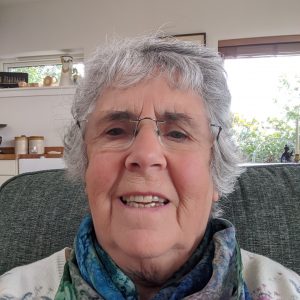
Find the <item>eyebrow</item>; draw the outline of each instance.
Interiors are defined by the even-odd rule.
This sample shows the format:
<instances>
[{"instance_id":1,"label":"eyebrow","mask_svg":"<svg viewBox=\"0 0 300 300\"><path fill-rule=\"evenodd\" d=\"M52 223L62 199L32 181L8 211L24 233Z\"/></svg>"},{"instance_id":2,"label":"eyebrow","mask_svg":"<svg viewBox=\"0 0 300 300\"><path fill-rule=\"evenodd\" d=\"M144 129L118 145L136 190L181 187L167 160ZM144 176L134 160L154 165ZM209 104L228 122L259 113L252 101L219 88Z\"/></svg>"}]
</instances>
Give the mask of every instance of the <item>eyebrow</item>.
<instances>
[{"instance_id":1,"label":"eyebrow","mask_svg":"<svg viewBox=\"0 0 300 300\"><path fill-rule=\"evenodd\" d=\"M127 111L108 111L103 117L99 119L97 123L113 121L139 120L139 117L137 115L131 112ZM166 111L162 114L158 114L157 119L158 120L170 122L182 122L190 126L193 126L194 122L194 120L188 115L184 113L179 113Z\"/></svg>"},{"instance_id":2,"label":"eyebrow","mask_svg":"<svg viewBox=\"0 0 300 300\"><path fill-rule=\"evenodd\" d=\"M179 121L185 123L190 126L192 126L194 123L193 119L188 115L183 113L167 112L166 111L163 115L163 119L167 121L174 122L175 120L175 122Z\"/></svg>"},{"instance_id":3,"label":"eyebrow","mask_svg":"<svg viewBox=\"0 0 300 300\"><path fill-rule=\"evenodd\" d=\"M128 111L111 111L107 113L99 120L100 122L105 121L115 121L130 120L137 119L137 116L134 114Z\"/></svg>"}]
</instances>

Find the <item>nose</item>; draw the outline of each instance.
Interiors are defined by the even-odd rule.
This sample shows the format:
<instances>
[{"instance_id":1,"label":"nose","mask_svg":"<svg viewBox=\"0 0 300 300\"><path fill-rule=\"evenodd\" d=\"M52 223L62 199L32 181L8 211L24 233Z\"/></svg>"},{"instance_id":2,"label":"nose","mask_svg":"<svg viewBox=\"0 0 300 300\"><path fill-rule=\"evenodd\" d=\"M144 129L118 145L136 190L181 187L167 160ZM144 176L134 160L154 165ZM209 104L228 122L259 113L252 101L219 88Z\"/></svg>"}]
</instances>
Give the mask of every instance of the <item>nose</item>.
<instances>
[{"instance_id":1,"label":"nose","mask_svg":"<svg viewBox=\"0 0 300 300\"><path fill-rule=\"evenodd\" d=\"M164 152L157 133L157 129L155 123L151 124L153 122L147 122L144 124L140 124L138 132L129 150L128 156L126 158L125 164L126 168L130 171L137 171L144 172L148 170L160 170L166 168L167 162Z\"/></svg>"}]
</instances>

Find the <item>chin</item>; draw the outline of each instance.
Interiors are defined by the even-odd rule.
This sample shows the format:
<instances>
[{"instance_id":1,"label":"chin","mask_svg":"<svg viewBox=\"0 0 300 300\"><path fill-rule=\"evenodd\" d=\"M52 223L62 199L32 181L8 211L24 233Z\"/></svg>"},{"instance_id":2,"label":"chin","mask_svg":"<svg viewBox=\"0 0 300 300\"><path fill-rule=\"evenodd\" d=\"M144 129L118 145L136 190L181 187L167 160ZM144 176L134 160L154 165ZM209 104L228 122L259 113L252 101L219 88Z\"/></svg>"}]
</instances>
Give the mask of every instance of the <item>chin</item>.
<instances>
[{"instance_id":1,"label":"chin","mask_svg":"<svg viewBox=\"0 0 300 300\"><path fill-rule=\"evenodd\" d=\"M142 230L137 230L122 236L122 238L118 239L116 243L118 245L119 251L125 252L127 256L138 259L146 259L157 258L162 257L170 252L175 246L174 238L173 240L170 235L168 236L160 235L155 232L151 232Z\"/></svg>"}]
</instances>

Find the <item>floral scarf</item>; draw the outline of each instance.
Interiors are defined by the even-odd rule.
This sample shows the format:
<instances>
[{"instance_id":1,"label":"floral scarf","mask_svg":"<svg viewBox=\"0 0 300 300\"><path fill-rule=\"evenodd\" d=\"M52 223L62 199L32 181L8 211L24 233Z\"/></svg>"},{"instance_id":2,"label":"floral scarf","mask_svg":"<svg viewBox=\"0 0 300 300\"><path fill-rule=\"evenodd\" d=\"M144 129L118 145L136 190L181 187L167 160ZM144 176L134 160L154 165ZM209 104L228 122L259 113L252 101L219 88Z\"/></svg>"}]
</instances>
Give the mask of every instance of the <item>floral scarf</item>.
<instances>
[{"instance_id":1,"label":"floral scarf","mask_svg":"<svg viewBox=\"0 0 300 300\"><path fill-rule=\"evenodd\" d=\"M231 223L223 219L213 219L209 222L204 236L201 242L190 258L165 284L151 300L200 299L222 299L226 300L231 299L252 300L242 277L242 265L240 251L235 238L235 229ZM97 242L91 217L87 216L82 222L74 243L74 249L65 265L64 273L54 300L92 299L138 300L139 298L134 284L130 278L122 272Z\"/></svg>"}]
</instances>

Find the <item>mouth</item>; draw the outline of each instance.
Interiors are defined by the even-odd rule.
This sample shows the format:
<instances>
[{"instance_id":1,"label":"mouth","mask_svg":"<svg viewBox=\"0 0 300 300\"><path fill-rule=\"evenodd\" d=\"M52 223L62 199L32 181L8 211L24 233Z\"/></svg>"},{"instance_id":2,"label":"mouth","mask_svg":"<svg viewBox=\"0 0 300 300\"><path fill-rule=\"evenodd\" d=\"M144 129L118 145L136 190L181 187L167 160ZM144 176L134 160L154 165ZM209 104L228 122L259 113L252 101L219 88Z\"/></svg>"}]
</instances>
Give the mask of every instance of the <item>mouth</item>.
<instances>
[{"instance_id":1,"label":"mouth","mask_svg":"<svg viewBox=\"0 0 300 300\"><path fill-rule=\"evenodd\" d=\"M150 195L142 196L144 195L132 195L128 196L121 196L120 199L124 205L131 207L138 208L150 208L159 207L167 205L170 201L168 199L162 198L158 196Z\"/></svg>"}]
</instances>

